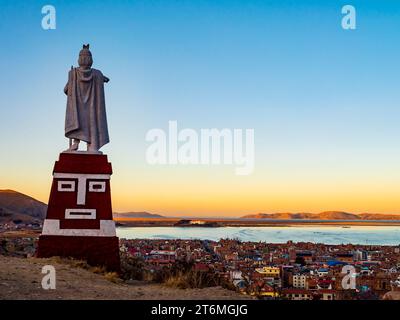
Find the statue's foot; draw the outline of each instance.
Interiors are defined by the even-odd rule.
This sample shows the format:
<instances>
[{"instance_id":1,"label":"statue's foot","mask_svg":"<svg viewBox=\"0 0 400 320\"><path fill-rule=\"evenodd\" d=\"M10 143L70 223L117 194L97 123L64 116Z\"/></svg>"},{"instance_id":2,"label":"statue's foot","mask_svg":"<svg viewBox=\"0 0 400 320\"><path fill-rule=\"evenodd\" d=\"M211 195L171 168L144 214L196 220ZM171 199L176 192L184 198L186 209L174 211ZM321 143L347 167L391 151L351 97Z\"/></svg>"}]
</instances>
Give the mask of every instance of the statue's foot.
<instances>
[{"instance_id":1,"label":"statue's foot","mask_svg":"<svg viewBox=\"0 0 400 320\"><path fill-rule=\"evenodd\" d=\"M77 151L79 147L79 142L81 141L77 140L74 140L73 144L70 146L69 150L72 151Z\"/></svg>"},{"instance_id":2,"label":"statue's foot","mask_svg":"<svg viewBox=\"0 0 400 320\"><path fill-rule=\"evenodd\" d=\"M74 141L68 149L63 152L73 152L78 150L79 146L80 140L74 139Z\"/></svg>"},{"instance_id":3,"label":"statue's foot","mask_svg":"<svg viewBox=\"0 0 400 320\"><path fill-rule=\"evenodd\" d=\"M95 153L102 154L102 152L98 150L98 149L95 145L91 144L88 143L87 146L87 152L91 153Z\"/></svg>"}]
</instances>

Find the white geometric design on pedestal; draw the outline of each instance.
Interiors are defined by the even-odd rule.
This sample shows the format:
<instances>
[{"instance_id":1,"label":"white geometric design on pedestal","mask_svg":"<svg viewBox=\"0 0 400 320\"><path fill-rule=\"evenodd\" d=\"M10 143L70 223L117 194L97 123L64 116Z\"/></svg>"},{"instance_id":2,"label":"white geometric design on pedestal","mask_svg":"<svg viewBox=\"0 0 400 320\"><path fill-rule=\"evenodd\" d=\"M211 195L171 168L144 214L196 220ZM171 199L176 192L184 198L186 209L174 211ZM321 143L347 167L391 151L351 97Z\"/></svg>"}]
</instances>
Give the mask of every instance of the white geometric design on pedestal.
<instances>
[{"instance_id":1,"label":"white geometric design on pedestal","mask_svg":"<svg viewBox=\"0 0 400 320\"><path fill-rule=\"evenodd\" d=\"M64 192L74 192L75 190L75 181L64 181L60 180L59 182L58 180L58 186L57 191Z\"/></svg>"},{"instance_id":2,"label":"white geometric design on pedestal","mask_svg":"<svg viewBox=\"0 0 400 320\"><path fill-rule=\"evenodd\" d=\"M105 192L106 188L106 184L105 181L89 181L89 192Z\"/></svg>"},{"instance_id":3,"label":"white geometric design on pedestal","mask_svg":"<svg viewBox=\"0 0 400 320\"><path fill-rule=\"evenodd\" d=\"M54 219L45 219L43 224L43 228L42 235L50 235L73 236L87 236L110 237L115 237L116 235L115 222L112 220L100 220L100 229L60 229L60 220Z\"/></svg>"},{"instance_id":4,"label":"white geometric design on pedestal","mask_svg":"<svg viewBox=\"0 0 400 320\"><path fill-rule=\"evenodd\" d=\"M65 219L96 219L96 209L66 209L65 212Z\"/></svg>"}]
</instances>

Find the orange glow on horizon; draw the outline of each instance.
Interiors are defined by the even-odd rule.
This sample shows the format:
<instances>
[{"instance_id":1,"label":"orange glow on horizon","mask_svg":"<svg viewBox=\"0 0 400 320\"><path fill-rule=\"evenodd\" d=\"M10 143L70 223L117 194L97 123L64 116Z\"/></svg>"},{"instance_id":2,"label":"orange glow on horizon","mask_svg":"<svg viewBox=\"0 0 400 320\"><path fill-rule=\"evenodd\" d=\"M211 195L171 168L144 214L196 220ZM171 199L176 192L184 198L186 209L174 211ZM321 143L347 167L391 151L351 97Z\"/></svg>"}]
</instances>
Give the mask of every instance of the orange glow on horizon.
<instances>
[{"instance_id":1,"label":"orange glow on horizon","mask_svg":"<svg viewBox=\"0 0 400 320\"><path fill-rule=\"evenodd\" d=\"M380 180L366 177L362 179L353 179L352 183L342 180L333 178L326 181L322 181L315 179L292 179L282 176L278 178L271 173L246 177L233 176L230 170L224 170L204 168L199 170L187 169L170 171L166 168L156 168L153 170L132 172L126 170L116 171L112 178L111 185L113 210L116 212L143 211L169 216L196 216L237 217L249 214L262 213L291 212L305 212L318 213L324 211L343 211L353 213L371 213L394 214L400 213L400 199L397 191L400 187L395 180ZM21 192L41 201L47 203L52 179L51 174L38 171L29 173L29 180L27 172L22 171L2 180L1 189L11 189Z\"/></svg>"}]
</instances>

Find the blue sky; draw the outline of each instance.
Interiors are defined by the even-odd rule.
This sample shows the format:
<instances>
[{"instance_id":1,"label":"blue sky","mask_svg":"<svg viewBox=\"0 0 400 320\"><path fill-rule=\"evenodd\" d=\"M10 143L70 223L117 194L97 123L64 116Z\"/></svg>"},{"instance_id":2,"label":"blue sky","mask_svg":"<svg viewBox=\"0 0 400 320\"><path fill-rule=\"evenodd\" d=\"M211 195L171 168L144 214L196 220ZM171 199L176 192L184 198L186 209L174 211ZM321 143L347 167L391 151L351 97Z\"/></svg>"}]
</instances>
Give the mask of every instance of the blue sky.
<instances>
[{"instance_id":1,"label":"blue sky","mask_svg":"<svg viewBox=\"0 0 400 320\"><path fill-rule=\"evenodd\" d=\"M162 190L169 188L168 181L174 180L175 195L163 195L177 200L185 187L197 181L201 187L192 188L193 208L202 200L194 197L201 191L207 197L219 197L218 193L209 193L209 184L224 187L224 183L237 186L244 200L237 210L218 208L218 213L240 213L249 210L299 210L338 209L395 212L400 204L395 196L400 186L399 118L400 84L400 2L394 1L103 1L0 1L1 71L0 83L1 155L0 187L17 189L47 201L52 166L58 154L68 146L63 131L66 98L62 92L70 65L76 65L78 53L83 43L89 43L94 57L94 67L99 69L112 80L105 87L111 143L103 148L114 164L113 188L120 196L114 199L114 208L121 210L148 210L187 213L192 207L174 207L172 203L162 202ZM254 128L256 140L256 169L253 177L232 177L232 168L154 168L145 162L145 133L152 128L166 128L169 120L177 120L180 128ZM341 7L346 4L354 5L357 11L357 30L341 29ZM47 4L55 6L57 14L57 29L44 31L41 27L41 7ZM331 194L332 202L311 207L297 200L295 193L302 185L303 180L313 185L303 197L309 204L317 195L325 199ZM267 200L262 206L264 194L253 200L256 188L277 189L282 193L275 196L282 201L271 206ZM353 190L355 194L352 205L342 205ZM156 191L153 199L158 205L147 202L153 198L141 189ZM210 214L216 210L196 210ZM343 187L347 192L334 193ZM248 205L254 200L257 206Z\"/></svg>"}]
</instances>

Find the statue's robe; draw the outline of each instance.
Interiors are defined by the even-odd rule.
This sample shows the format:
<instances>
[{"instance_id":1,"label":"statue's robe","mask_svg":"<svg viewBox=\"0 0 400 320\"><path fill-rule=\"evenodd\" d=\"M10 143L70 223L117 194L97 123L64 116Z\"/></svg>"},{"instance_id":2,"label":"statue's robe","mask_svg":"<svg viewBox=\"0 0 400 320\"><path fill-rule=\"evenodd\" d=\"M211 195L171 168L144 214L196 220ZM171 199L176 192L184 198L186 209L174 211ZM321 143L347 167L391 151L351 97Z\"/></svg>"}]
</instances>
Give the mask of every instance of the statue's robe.
<instances>
[{"instance_id":1,"label":"statue's robe","mask_svg":"<svg viewBox=\"0 0 400 320\"><path fill-rule=\"evenodd\" d=\"M106 114L104 90L104 77L100 70L92 69L84 71L79 68L74 68L69 71L68 82L64 90L68 96L67 103L65 125L65 137L73 139L78 139L89 143L91 147L97 150L109 142L108 128Z\"/></svg>"}]
</instances>

